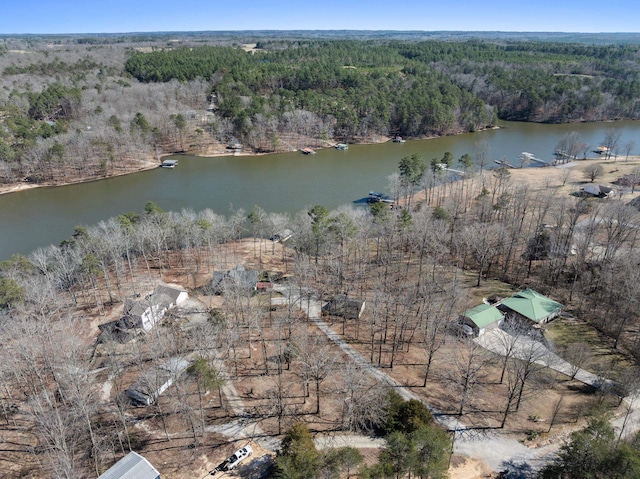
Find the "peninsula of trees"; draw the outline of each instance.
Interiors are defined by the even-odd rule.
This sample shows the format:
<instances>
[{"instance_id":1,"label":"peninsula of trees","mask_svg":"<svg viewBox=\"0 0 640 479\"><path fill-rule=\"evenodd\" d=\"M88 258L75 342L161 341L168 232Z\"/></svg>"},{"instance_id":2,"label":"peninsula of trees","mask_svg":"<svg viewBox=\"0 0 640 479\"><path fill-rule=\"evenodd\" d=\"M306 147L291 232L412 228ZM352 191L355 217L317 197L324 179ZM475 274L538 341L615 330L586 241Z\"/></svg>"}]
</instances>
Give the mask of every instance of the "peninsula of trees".
<instances>
[{"instance_id":1,"label":"peninsula of trees","mask_svg":"<svg viewBox=\"0 0 640 479\"><path fill-rule=\"evenodd\" d=\"M0 183L28 182L58 184L134 171L157 164L159 155L178 152L206 155L225 153L227 145L241 145L245 153L287 151L306 146L323 146L337 142L371 142L397 135L416 138L473 131L494 125L498 119L540 122L563 122L634 119L640 117L639 45L604 45L497 39L432 40L398 40L381 35L368 40L302 37L279 40L270 35L248 37L244 46L222 35L181 35L169 39L166 35L127 37L4 37L0 43Z\"/></svg>"}]
</instances>

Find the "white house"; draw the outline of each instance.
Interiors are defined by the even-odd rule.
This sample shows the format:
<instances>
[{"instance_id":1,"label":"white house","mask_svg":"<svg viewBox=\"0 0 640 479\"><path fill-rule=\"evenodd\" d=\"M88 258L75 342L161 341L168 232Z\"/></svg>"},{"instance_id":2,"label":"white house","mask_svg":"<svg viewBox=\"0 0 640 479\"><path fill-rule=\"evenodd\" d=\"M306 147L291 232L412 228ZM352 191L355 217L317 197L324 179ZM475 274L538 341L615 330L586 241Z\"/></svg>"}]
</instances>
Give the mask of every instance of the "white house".
<instances>
[{"instance_id":1,"label":"white house","mask_svg":"<svg viewBox=\"0 0 640 479\"><path fill-rule=\"evenodd\" d=\"M172 303L170 307L174 306L179 305L187 299L188 299L188 292L184 289L177 286L171 285L162 284L157 286L154 291L154 294L165 294L170 298Z\"/></svg>"},{"instance_id":2,"label":"white house","mask_svg":"<svg viewBox=\"0 0 640 479\"><path fill-rule=\"evenodd\" d=\"M188 298L188 294L186 290L175 286L167 285L158 285L152 293L146 296L144 300L133 301L129 299L125 302L124 315L130 318L136 327L148 331L153 328L158 321L162 319L166 311L170 308L180 304Z\"/></svg>"}]
</instances>

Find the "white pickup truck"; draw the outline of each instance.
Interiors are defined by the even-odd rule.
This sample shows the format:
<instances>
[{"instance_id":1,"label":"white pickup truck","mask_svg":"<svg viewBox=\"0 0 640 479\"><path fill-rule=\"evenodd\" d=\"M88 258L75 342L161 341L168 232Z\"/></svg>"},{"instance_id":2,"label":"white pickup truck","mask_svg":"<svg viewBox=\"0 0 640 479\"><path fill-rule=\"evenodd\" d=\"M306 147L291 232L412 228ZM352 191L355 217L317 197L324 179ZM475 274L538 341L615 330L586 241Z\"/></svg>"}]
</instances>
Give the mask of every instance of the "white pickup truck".
<instances>
[{"instance_id":1,"label":"white pickup truck","mask_svg":"<svg viewBox=\"0 0 640 479\"><path fill-rule=\"evenodd\" d=\"M233 469L245 459L253 454L252 448L248 445L238 450L228 458L215 469L217 471L230 471Z\"/></svg>"}]
</instances>

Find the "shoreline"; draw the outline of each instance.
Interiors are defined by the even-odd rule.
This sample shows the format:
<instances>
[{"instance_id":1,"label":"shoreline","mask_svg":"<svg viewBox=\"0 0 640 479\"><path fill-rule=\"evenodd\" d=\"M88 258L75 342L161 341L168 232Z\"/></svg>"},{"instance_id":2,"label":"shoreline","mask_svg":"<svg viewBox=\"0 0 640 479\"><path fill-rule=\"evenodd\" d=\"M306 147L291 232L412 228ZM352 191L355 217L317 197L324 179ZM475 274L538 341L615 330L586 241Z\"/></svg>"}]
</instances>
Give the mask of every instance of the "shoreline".
<instances>
[{"instance_id":1,"label":"shoreline","mask_svg":"<svg viewBox=\"0 0 640 479\"><path fill-rule=\"evenodd\" d=\"M19 182L2 185L0 185L0 195L9 194L39 188L53 188L73 185L87 183L104 180L111 178L138 173L155 169L161 167L162 159L169 156L190 155L205 158L211 158L229 156L261 156L273 153L242 153L236 154L232 153L214 154L169 153L165 153L160 155L158 163L156 160L148 160L145 165L139 168L129 171L117 173L106 176L95 177L78 179L78 181L73 181L53 184L49 183L41 183Z\"/></svg>"},{"instance_id":2,"label":"shoreline","mask_svg":"<svg viewBox=\"0 0 640 479\"><path fill-rule=\"evenodd\" d=\"M105 176L86 178L79 179L78 181L73 181L62 183L57 183L53 184L49 183L40 183L20 182L3 185L0 186L0 195L15 193L40 188L53 188L86 183L103 180L154 169L160 166L161 163L152 163L150 159L140 168L130 171L123 172ZM169 155L160 155L164 157Z\"/></svg>"},{"instance_id":3,"label":"shoreline","mask_svg":"<svg viewBox=\"0 0 640 479\"><path fill-rule=\"evenodd\" d=\"M299 151L300 150L287 150L289 151L267 152L258 153L254 152L201 154L191 153L163 153L158 157L159 162L151 164L153 160L149 159L146 165L138 169L114 174L107 176L84 178L74 181L53 184L49 183L40 183L18 182L4 185L0 185L0 195L11 194L38 188L54 188L103 180L115 177L137 173L150 170L159 167L163 158L169 156L189 155L205 158L211 158L231 156L244 157L264 156L268 155ZM373 145L386 143L392 140L392 137L380 135L376 135L379 141L373 139L352 143L352 145ZM451 135L437 136L438 135L408 139L411 141L419 141L440 138L447 136L457 136L466 132ZM335 143L330 143L325 140L325 146L318 147L313 149L327 149L334 148ZM496 125L495 126L479 130L478 132L483 131L494 130L504 128Z\"/></svg>"},{"instance_id":4,"label":"shoreline","mask_svg":"<svg viewBox=\"0 0 640 479\"><path fill-rule=\"evenodd\" d=\"M510 176L510 184L515 185L525 185L533 191L543 192L547 191L557 195L572 195L578 193L586 185L595 185L599 184L610 185L616 192L616 199L620 199L624 196L626 202L640 196L640 186L631 193L631 187L621 187L614 184L615 180L631 173L634 168L640 167L640 154L629 155L628 160L606 160L600 157L590 157L556 165L542 166L537 167L532 165L522 168L509 168ZM599 164L603 166L603 174L592 182L584 174L584 168L593 164ZM426 200L427 190L421 189L410 196L411 202L415 205ZM493 169L485 169L481 175L477 170L468 179L482 177L490 180ZM409 201L409 197L402 197L398 205L403 206Z\"/></svg>"}]
</instances>

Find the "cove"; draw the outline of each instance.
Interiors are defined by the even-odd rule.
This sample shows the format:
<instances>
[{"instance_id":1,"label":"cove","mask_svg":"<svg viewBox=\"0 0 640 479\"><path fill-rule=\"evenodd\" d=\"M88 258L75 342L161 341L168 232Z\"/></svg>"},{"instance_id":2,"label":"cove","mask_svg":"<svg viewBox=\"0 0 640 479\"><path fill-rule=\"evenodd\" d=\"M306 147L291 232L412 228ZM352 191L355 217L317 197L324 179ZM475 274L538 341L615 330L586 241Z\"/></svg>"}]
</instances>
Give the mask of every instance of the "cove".
<instances>
[{"instance_id":1,"label":"cove","mask_svg":"<svg viewBox=\"0 0 640 479\"><path fill-rule=\"evenodd\" d=\"M347 151L332 149L320 150L314 155L304 155L299 152L242 157L229 156L209 158L189 156L176 156L180 163L174 169L160 168L98 181L61 187L32 189L0 196L0 260L9 258L14 253L28 254L36 248L58 243L71 236L76 225L91 225L128 211L141 211L147 201L153 201L165 210L179 211L187 208L199 211L208 208L220 214L229 214L232 210L242 208L248 211L256 204L268 212L297 212L318 203L331 209L366 196L370 190L385 191L388 182L387 177L398 170L398 162L405 156L418 153L428 162L433 158L441 158L445 151L450 151L456 159L467 152L473 156L475 143L483 139L488 144L487 167L495 167L493 160L505 159L518 164L518 157L525 150L544 160L551 160L556 146L564 135L576 131L592 149L603 143L607 130L613 128L620 132L619 147L620 161L624 161L625 143L634 142L633 154L640 151L640 121L556 125L502 122L499 129L432 139L370 145L350 145Z\"/></svg>"}]
</instances>

